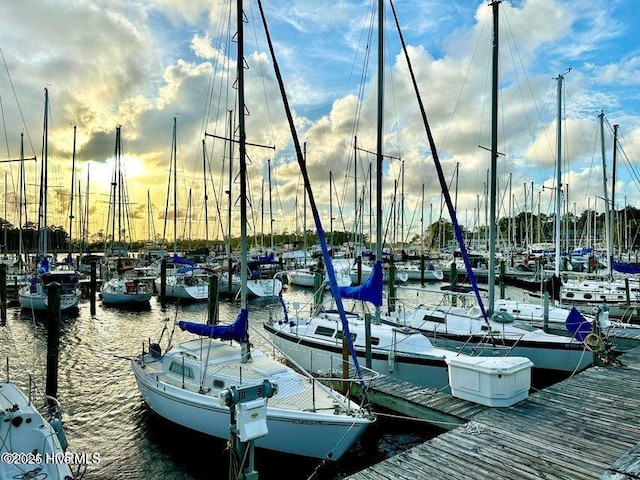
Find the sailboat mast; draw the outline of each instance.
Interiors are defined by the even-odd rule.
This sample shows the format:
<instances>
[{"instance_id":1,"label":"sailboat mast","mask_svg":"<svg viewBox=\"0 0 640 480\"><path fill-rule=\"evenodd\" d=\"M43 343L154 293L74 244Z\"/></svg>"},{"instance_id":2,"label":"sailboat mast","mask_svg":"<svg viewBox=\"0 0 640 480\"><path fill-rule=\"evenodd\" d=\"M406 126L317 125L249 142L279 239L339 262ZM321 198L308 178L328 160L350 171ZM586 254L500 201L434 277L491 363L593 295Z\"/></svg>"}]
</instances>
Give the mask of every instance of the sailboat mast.
<instances>
[{"instance_id":1,"label":"sailboat mast","mask_svg":"<svg viewBox=\"0 0 640 480\"><path fill-rule=\"evenodd\" d=\"M228 220L227 218L228 226L227 256L228 268L228 291L230 294L231 290L233 271L232 248L231 226L232 224L232 206L233 166L233 125L232 110L229 110L229 167L228 192Z\"/></svg>"},{"instance_id":2,"label":"sailboat mast","mask_svg":"<svg viewBox=\"0 0 640 480\"><path fill-rule=\"evenodd\" d=\"M604 113L602 110L599 116L600 120L601 148L603 175L602 174L603 182L604 207L605 223L605 235L607 260L608 274L611 278L612 266L611 260L612 250L612 237L610 217L610 206L607 186L606 163L605 153L604 130Z\"/></svg>"},{"instance_id":3,"label":"sailboat mast","mask_svg":"<svg viewBox=\"0 0 640 480\"><path fill-rule=\"evenodd\" d=\"M270 248L272 252L274 249L274 238L273 225L274 219L273 219L272 196L272 190L271 167L271 161L272 160L268 159L268 176L269 198L269 207L270 241Z\"/></svg>"},{"instance_id":4,"label":"sailboat mast","mask_svg":"<svg viewBox=\"0 0 640 480\"><path fill-rule=\"evenodd\" d=\"M377 125L376 129L377 133L376 144L376 262L382 262L382 180L383 158L383 116L384 94L384 40L383 36L384 28L384 0L379 0L378 5L378 52L377 59L378 63L377 80ZM371 325L366 320L365 324L366 360L366 367L370 369L372 365L371 350ZM380 307L376 304L375 313L375 321L379 324L381 315Z\"/></svg>"},{"instance_id":5,"label":"sailboat mast","mask_svg":"<svg viewBox=\"0 0 640 480\"><path fill-rule=\"evenodd\" d=\"M613 256L614 254L614 238L615 225L616 221L615 196L616 176L617 166L617 141L619 124L613 125L614 131L613 143L612 162L612 171L611 204L612 208L611 225L612 239L611 237L610 248L611 246L610 255ZM621 254L622 243L619 239L618 245L619 247L619 251ZM613 265L612 261L610 265ZM626 207L625 212L626 214Z\"/></svg>"},{"instance_id":6,"label":"sailboat mast","mask_svg":"<svg viewBox=\"0 0 640 480\"><path fill-rule=\"evenodd\" d=\"M498 106L498 62L499 58L498 41L499 43L498 30L499 22L498 17L500 0L491 3L493 14L492 69L492 99L491 122L491 160L490 169L492 173L489 177L490 187L489 195L490 201L489 212L490 216L489 229L489 253L488 276L488 287L489 295L487 311L487 315L491 316L494 310L495 297L496 247L496 194L497 154L497 146L498 140L497 136Z\"/></svg>"},{"instance_id":7,"label":"sailboat mast","mask_svg":"<svg viewBox=\"0 0 640 480\"><path fill-rule=\"evenodd\" d=\"M209 239L208 235L209 231L208 220L208 205L207 182L207 178L206 174L207 170L207 165L206 158L207 160L206 152L205 139L202 140L203 160L203 185L204 201L205 223L205 241L207 246L209 246Z\"/></svg>"},{"instance_id":8,"label":"sailboat mast","mask_svg":"<svg viewBox=\"0 0 640 480\"><path fill-rule=\"evenodd\" d=\"M45 87L45 101L43 137L43 158L41 182L41 198L42 196L41 205L42 210L41 214L43 219L42 234L41 252L44 260L47 256L47 245L48 241L47 226L47 195L48 173L48 115L49 106L48 89Z\"/></svg>"},{"instance_id":9,"label":"sailboat mast","mask_svg":"<svg viewBox=\"0 0 640 480\"><path fill-rule=\"evenodd\" d=\"M174 217L173 227L174 249L174 255L177 255L177 144L177 131L176 133L177 125L177 119L174 115L173 120L173 127L172 150L173 172L173 195Z\"/></svg>"},{"instance_id":10,"label":"sailboat mast","mask_svg":"<svg viewBox=\"0 0 640 480\"><path fill-rule=\"evenodd\" d=\"M555 235L555 276L560 278L560 245L561 237L560 235L561 227L560 223L562 199L561 166L562 160L562 87L562 83L564 79L563 75L558 75L557 80L557 113L556 122L557 138L556 181L556 212Z\"/></svg>"},{"instance_id":11,"label":"sailboat mast","mask_svg":"<svg viewBox=\"0 0 640 480\"><path fill-rule=\"evenodd\" d=\"M246 182L246 133L245 116L244 93L244 50L243 43L244 39L243 26L243 9L242 0L237 0L237 69L238 91L239 147L240 191L240 225L241 247L241 310L247 309L247 265L246 216L247 201L246 197L247 193Z\"/></svg>"},{"instance_id":12,"label":"sailboat mast","mask_svg":"<svg viewBox=\"0 0 640 480\"><path fill-rule=\"evenodd\" d=\"M69 221L69 259L71 258L72 250L72 229L74 216L73 213L74 193L75 175L75 168L76 146L76 132L78 126L74 125L73 130L73 146L72 161L71 184L70 206Z\"/></svg>"}]
</instances>

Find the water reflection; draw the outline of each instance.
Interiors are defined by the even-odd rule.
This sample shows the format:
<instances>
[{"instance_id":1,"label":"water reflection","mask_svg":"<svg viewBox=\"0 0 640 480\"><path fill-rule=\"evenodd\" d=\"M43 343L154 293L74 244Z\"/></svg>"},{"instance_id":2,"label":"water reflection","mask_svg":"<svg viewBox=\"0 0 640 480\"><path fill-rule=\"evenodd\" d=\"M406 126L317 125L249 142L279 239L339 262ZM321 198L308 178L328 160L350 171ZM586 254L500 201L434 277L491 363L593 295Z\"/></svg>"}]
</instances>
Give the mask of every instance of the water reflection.
<instances>
[{"instance_id":1,"label":"water reflection","mask_svg":"<svg viewBox=\"0 0 640 480\"><path fill-rule=\"evenodd\" d=\"M164 309L155 297L145 312L106 307L97 302L95 315L91 315L89 301L81 302L77 312L63 315L61 325L58 396L65 413L65 428L69 443L68 451L76 453L97 453L101 456L99 465L90 465L84 479L162 479L175 480L223 478L227 475L228 455L225 450L226 441L214 439L170 423L151 412L143 402L130 369L130 361L149 341L156 342L164 328L170 332L176 320L206 321L208 309L205 303L167 304ZM316 478L330 480L343 477L409 446L434 435L434 430L418 423L382 418L339 463L331 462L319 468L321 462L258 450L255 465L261 479L308 478L318 468ZM0 328L0 352L10 360L12 374L30 372L43 389L45 384L47 335L46 318L13 307L9 310L7 325ZM260 335L262 323L272 316L281 316L282 307L279 299L260 299L249 302L252 342L259 348L268 347ZM239 302L221 301L219 308L220 322L231 322L239 312ZM311 295L304 290L290 289L285 294L286 303L299 302L305 310ZM190 335L175 328L173 344L189 339Z\"/></svg>"}]
</instances>

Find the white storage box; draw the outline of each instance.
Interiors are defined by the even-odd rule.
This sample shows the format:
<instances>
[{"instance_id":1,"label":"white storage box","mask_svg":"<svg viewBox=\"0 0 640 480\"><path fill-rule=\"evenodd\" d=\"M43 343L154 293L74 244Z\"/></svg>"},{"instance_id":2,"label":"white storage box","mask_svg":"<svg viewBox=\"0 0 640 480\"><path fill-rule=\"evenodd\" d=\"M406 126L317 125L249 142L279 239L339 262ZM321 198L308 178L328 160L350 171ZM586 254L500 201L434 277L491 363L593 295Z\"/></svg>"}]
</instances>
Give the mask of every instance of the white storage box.
<instances>
[{"instance_id":1,"label":"white storage box","mask_svg":"<svg viewBox=\"0 0 640 480\"><path fill-rule=\"evenodd\" d=\"M456 397L491 407L503 407L512 405L528 397L531 381L531 368L533 364L527 357L477 357L458 356L445 359L448 365L449 379L452 395Z\"/></svg>"}]
</instances>

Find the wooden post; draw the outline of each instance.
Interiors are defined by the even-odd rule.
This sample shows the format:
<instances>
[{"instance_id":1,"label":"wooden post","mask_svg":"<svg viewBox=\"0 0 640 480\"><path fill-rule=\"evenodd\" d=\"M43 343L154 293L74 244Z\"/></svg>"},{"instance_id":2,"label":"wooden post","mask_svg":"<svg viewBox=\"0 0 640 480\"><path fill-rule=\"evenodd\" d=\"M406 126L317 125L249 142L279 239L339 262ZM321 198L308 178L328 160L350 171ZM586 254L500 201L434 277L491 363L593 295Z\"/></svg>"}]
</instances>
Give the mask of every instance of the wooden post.
<instances>
[{"instance_id":1,"label":"wooden post","mask_svg":"<svg viewBox=\"0 0 640 480\"><path fill-rule=\"evenodd\" d=\"M7 278L7 265L3 263L0 266L0 324L5 325L7 318L7 284L6 286Z\"/></svg>"},{"instance_id":2,"label":"wooden post","mask_svg":"<svg viewBox=\"0 0 640 480\"><path fill-rule=\"evenodd\" d=\"M167 267L166 258L163 258L161 262L160 280L160 291L159 293L161 304L164 307L166 299L166 273Z\"/></svg>"},{"instance_id":3,"label":"wooden post","mask_svg":"<svg viewBox=\"0 0 640 480\"><path fill-rule=\"evenodd\" d=\"M324 274L317 270L314 274L314 310L320 306L322 302L323 290L323 286Z\"/></svg>"},{"instance_id":4,"label":"wooden post","mask_svg":"<svg viewBox=\"0 0 640 480\"><path fill-rule=\"evenodd\" d=\"M208 277L209 281L208 302L208 316L207 323L211 325L218 324L219 322L219 297L218 293L219 287L219 279L218 275L214 274Z\"/></svg>"},{"instance_id":5,"label":"wooden post","mask_svg":"<svg viewBox=\"0 0 640 480\"><path fill-rule=\"evenodd\" d=\"M388 271L388 281L389 293L388 304L389 312L395 312L396 302L397 298L396 298L395 275L395 266L393 260L391 260Z\"/></svg>"},{"instance_id":6,"label":"wooden post","mask_svg":"<svg viewBox=\"0 0 640 480\"><path fill-rule=\"evenodd\" d=\"M48 305L47 306L47 349L46 382L45 395L57 398L58 378L58 365L59 345L60 323L60 283L53 282L47 286Z\"/></svg>"},{"instance_id":7,"label":"wooden post","mask_svg":"<svg viewBox=\"0 0 640 480\"><path fill-rule=\"evenodd\" d=\"M543 300L543 328L544 332L549 333L549 292L545 290Z\"/></svg>"},{"instance_id":8,"label":"wooden post","mask_svg":"<svg viewBox=\"0 0 640 480\"><path fill-rule=\"evenodd\" d=\"M455 260L451 263L450 268L450 285L452 288L452 292L453 292L454 292L458 282L458 275ZM452 294L451 299L451 304L456 307L457 301L457 297L458 296L453 293Z\"/></svg>"},{"instance_id":9,"label":"wooden post","mask_svg":"<svg viewBox=\"0 0 640 480\"><path fill-rule=\"evenodd\" d=\"M90 307L90 313L92 316L96 314L96 299L97 281L96 276L97 278L97 271L96 262L94 259L90 264L90 285L89 289Z\"/></svg>"}]
</instances>

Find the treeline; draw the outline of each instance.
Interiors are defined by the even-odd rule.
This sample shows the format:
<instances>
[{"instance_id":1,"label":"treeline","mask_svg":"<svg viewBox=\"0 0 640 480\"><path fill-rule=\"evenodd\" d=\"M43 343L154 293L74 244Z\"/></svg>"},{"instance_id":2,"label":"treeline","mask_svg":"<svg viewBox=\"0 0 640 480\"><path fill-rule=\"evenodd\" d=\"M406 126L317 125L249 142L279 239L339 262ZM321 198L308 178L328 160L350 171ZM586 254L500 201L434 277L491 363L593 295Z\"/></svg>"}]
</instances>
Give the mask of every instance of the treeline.
<instances>
[{"instance_id":1,"label":"treeline","mask_svg":"<svg viewBox=\"0 0 640 480\"><path fill-rule=\"evenodd\" d=\"M525 238L529 237L529 242L545 242L554 240L555 215L537 214L521 212L514 218L501 217L499 221L499 236L503 239L509 239L509 234L516 245L524 246ZM562 218L562 235L572 247L574 242L582 246L588 236L592 242L603 242L605 237L605 214L589 210L578 216L568 212ZM47 250L53 252L104 252L112 240L101 232L94 234L88 242L84 243L75 238L70 246L68 233L63 226L49 226L47 233L48 243ZM633 249L640 248L640 209L630 206L614 212L615 222L613 230L614 244ZM38 247L38 229L36 224L29 222L20 230L4 219L0 219L0 242L3 252L17 252L22 238L22 251L35 252ZM273 235L257 234L248 239L249 248L268 250L272 244L280 248L285 246L290 249L302 249L306 242L307 248L318 243L318 236L316 232L309 229L306 234L285 232ZM425 248L434 250L455 240L451 221L444 220L435 222L425 228ZM221 252L226 251L226 243L222 240L206 241L202 239L187 240L178 239L178 248L181 252L211 249ZM348 231L325 232L326 242L337 246L354 242L354 234ZM404 242L399 238L390 238L388 233L384 241L386 245L405 243L420 244L420 236L415 234ZM481 237L488 232L485 224L473 231L463 228L465 238ZM128 242L130 251L142 249L148 242L139 240ZM234 237L231 242L233 252L240 248L240 237ZM366 234L357 240L366 245L370 241ZM167 248L173 250L173 241L167 243ZM162 238L157 238L154 243L162 245ZM587 228L591 232L587 236Z\"/></svg>"}]
</instances>

